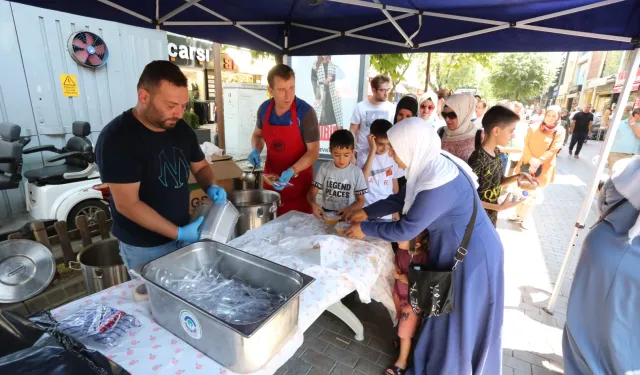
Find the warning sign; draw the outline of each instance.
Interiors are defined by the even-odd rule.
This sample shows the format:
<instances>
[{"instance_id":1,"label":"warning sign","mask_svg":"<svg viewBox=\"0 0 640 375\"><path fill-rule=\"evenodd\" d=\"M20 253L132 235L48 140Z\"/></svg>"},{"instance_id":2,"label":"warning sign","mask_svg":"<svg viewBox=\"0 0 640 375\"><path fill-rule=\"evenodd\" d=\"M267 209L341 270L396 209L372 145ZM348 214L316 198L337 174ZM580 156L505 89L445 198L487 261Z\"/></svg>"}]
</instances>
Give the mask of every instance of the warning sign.
<instances>
[{"instance_id":1,"label":"warning sign","mask_svg":"<svg viewBox=\"0 0 640 375\"><path fill-rule=\"evenodd\" d=\"M76 76L72 74L60 74L60 80L62 88L63 95L67 97L78 97L79 93Z\"/></svg>"}]
</instances>

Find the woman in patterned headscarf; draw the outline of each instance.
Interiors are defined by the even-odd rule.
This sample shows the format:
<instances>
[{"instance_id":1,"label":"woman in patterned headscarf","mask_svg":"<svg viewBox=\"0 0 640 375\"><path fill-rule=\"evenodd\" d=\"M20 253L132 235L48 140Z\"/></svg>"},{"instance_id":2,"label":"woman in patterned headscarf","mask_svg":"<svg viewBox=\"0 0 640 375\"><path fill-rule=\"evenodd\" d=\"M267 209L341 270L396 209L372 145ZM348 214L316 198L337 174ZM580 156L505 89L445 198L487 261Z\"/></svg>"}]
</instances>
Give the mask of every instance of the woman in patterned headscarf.
<instances>
[{"instance_id":1,"label":"woman in patterned headscarf","mask_svg":"<svg viewBox=\"0 0 640 375\"><path fill-rule=\"evenodd\" d=\"M318 56L316 62L312 68L311 81L312 79L312 85L316 99L314 106L320 125L336 125L340 127L344 126L341 99L336 88L335 82L337 75L342 75L342 72L337 65L331 62L331 56Z\"/></svg>"},{"instance_id":2,"label":"woman in patterned headscarf","mask_svg":"<svg viewBox=\"0 0 640 375\"><path fill-rule=\"evenodd\" d=\"M469 94L454 94L446 100L441 114L446 123L446 126L438 130L438 134L442 140L442 149L458 157L466 162L473 151L477 148L479 148L482 141L482 129L478 129L471 120L474 114L476 103L475 98Z\"/></svg>"}]
</instances>

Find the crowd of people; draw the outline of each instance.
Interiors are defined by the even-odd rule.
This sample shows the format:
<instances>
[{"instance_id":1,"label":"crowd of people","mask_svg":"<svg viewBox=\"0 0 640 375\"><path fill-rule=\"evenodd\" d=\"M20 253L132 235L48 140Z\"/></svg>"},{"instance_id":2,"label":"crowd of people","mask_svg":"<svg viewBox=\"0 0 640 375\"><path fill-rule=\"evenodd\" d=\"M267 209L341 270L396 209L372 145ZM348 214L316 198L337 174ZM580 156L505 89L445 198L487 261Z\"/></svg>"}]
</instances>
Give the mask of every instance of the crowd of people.
<instances>
[{"instance_id":1,"label":"crowd of people","mask_svg":"<svg viewBox=\"0 0 640 375\"><path fill-rule=\"evenodd\" d=\"M502 370L502 331L504 303L504 250L496 229L497 212L516 207L512 219L526 230L537 192L554 182L557 155L572 133L569 152L578 157L586 134L593 126L588 107L572 116L555 106L533 110L517 102L503 101L490 108L480 97L441 90L417 97L405 96L396 106L387 100L391 84L389 77L378 76L371 80L372 96L357 104L350 121L350 130L336 130L330 137L331 160L313 172L312 166L319 158L318 110L295 95L295 73L288 65L278 64L268 74L270 98L260 105L251 142L253 148L248 161L256 167L262 165L261 153L267 149L264 173L279 175L279 185L265 180L264 188L282 191L278 215L294 210L321 217L333 212L351 224L344 234L352 238L376 237L396 244L393 296L397 311L399 356L386 374L500 374ZM138 105L112 120L100 133L96 147L96 159L102 180L110 186L114 236L119 240L120 252L127 268L133 269L199 239L202 217L190 223L188 179L189 171L209 197L218 205L227 202L225 190L214 184L215 178L199 146L194 132L181 118L188 102L187 79L177 66L163 60L147 64L138 83ZM628 363L638 364L638 358L616 345L593 346L611 339L613 333L622 337L622 345L639 349L634 334L640 325L631 315L640 300L640 287L625 288L627 278L614 281L618 264L624 264L625 277L638 277L638 195L640 165L636 156L640 134L640 109L636 109L621 125L621 141L612 157L631 161L603 187L600 203L603 218L584 244L587 250L581 259L569 304L564 350L569 350L567 374L626 373ZM625 321L606 326L609 331L584 334L586 316L614 314L610 304L624 305ZM598 259L584 259L601 247L596 234L610 237L618 245L609 271L597 273ZM331 74L331 61L325 57L316 63L317 80L327 80L323 69ZM337 117L327 101L321 102L323 122ZM596 360L604 346L613 359L605 364ZM319 96L331 97L331 86ZM616 296L609 302L609 284ZM593 370L605 366L614 372ZM408 359L414 342L412 363ZM440 281L429 284L436 274ZM173 180L165 176L171 168Z\"/></svg>"}]
</instances>

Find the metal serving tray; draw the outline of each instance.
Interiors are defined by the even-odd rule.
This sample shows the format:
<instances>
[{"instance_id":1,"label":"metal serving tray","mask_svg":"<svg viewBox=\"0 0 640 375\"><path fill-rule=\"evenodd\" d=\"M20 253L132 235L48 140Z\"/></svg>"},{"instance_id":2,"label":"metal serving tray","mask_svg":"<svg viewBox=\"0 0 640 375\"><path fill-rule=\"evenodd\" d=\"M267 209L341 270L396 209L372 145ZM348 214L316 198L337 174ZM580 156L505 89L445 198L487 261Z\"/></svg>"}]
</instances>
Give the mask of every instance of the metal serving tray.
<instances>
[{"instance_id":1,"label":"metal serving tray","mask_svg":"<svg viewBox=\"0 0 640 375\"><path fill-rule=\"evenodd\" d=\"M149 294L151 310L155 320L163 327L225 367L237 373L252 373L262 368L284 345L297 329L299 306L299 295L314 279L304 274L253 255L217 242L209 241L199 241L153 261L144 266L139 275L134 270L133 274L145 280ZM183 268L194 270L200 267L214 264L217 272L228 278L234 275L240 277L253 287L270 287L277 293L285 293L288 297L287 301L264 319L253 324L239 325L228 323L212 315L164 288L155 280L155 270L161 268L172 272L175 277L182 277L188 273Z\"/></svg>"}]
</instances>

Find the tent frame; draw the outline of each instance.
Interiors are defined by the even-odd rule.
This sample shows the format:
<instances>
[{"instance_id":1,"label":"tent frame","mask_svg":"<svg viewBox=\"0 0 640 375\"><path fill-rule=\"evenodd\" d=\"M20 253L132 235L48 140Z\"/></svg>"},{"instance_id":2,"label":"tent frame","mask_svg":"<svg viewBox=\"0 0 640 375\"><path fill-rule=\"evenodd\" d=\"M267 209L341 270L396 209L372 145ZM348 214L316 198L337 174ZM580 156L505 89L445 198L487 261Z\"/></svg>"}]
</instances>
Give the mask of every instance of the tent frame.
<instances>
[{"instance_id":1,"label":"tent frame","mask_svg":"<svg viewBox=\"0 0 640 375\"><path fill-rule=\"evenodd\" d=\"M349 37L406 48L410 51L438 44L512 28L564 35L628 43L636 49L627 69L628 73L613 118L613 124L607 134L595 175L588 194L583 204L549 303L544 309L548 314L553 314L553 308L560 292L578 235L582 231L597 189L599 178L605 167L623 111L630 94L635 75L631 73L640 63L640 36L629 37L577 31L532 25L537 22L564 16L623 2L628 0L604 0L599 2L515 22L508 22L445 14L382 4L379 0L368 1L358 0L313 0L315 4L330 2L377 9L385 16L384 20L344 31L328 29L309 25L284 21L234 21L200 4L200 0L186 0L184 4L163 16L159 16L160 0L156 0L155 20L107 0L95 0L154 25L159 29L162 26L233 26L283 52L283 62L288 63L288 52L341 37ZM430 41L419 43L413 41L421 27L423 16L490 25L488 28ZM284 25L284 45L280 46L245 27L254 25ZM404 40L404 43L356 34L361 31L383 25L391 23ZM311 29L329 34L328 36L289 47L289 35L292 27ZM190 7L197 7L221 20L219 21L169 21L171 18ZM419 24L418 30L409 36L396 21L417 15ZM221 99L218 110L220 144L224 149L224 125ZM221 77L219 66L215 65L216 82L220 83ZM403 13L394 17L389 11Z\"/></svg>"},{"instance_id":2,"label":"tent frame","mask_svg":"<svg viewBox=\"0 0 640 375\"><path fill-rule=\"evenodd\" d=\"M108 0L95 0L159 27L164 26L233 26L282 51L283 55L287 56L290 51L316 44L340 37L349 37L406 48L410 51L421 48L511 28L612 41L634 44L638 43L636 38L552 28L532 25L537 22L598 8L622 2L628 0L604 0L599 2L515 22L508 22L461 16L425 11L382 4L379 0L368 1L358 0L316 0L317 3L330 2L377 9L385 16L384 20L356 28L344 31L327 29L298 23L292 23L284 21L234 21L198 3L202 0L186 0L184 4L163 16L159 18L159 6L160 0L156 0L156 21ZM421 26L423 16L492 25L488 28L421 43L414 42L413 38L417 32L410 37L396 21L412 16L417 16ZM285 25L284 45L281 46L244 27L254 25ZM291 27L304 28L324 32L331 35L290 47L288 40ZM382 25L391 23L404 40L404 43L361 35L357 32ZM221 20L219 21L169 21L171 18L190 7L197 7ZM394 17L388 11L403 13Z\"/></svg>"}]
</instances>

